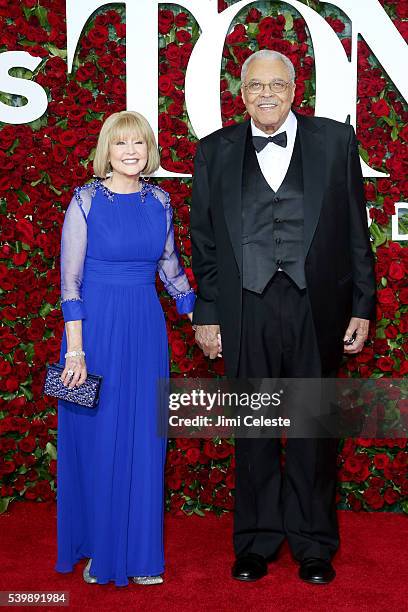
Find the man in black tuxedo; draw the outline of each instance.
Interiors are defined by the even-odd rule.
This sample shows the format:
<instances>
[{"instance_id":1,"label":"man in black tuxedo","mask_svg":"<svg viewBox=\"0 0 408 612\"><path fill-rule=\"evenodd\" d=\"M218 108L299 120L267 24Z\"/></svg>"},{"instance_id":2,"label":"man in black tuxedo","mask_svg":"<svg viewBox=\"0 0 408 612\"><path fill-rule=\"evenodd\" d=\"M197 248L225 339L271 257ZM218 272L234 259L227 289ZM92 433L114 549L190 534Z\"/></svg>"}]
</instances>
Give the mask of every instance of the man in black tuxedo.
<instances>
[{"instance_id":1,"label":"man in black tuxedo","mask_svg":"<svg viewBox=\"0 0 408 612\"><path fill-rule=\"evenodd\" d=\"M372 252L369 239L361 169L355 134L352 126L324 118L302 116L291 111L295 88L293 65L287 57L265 49L248 57L241 71L241 93L251 120L218 130L201 140L196 153L191 214L192 266L199 290L193 316L197 343L211 359L223 352L227 377L252 378L314 378L334 376L343 355L360 352L368 335L369 320L374 314L375 284ZM279 464L280 441L276 439L236 439L236 496L233 537L236 559L231 573L236 580L257 580L267 574L267 562L273 559L285 536L296 560L300 563L299 578L316 584L327 583L336 576L331 561L339 542L335 505L336 465L336 439L287 439L284 477Z\"/></svg>"}]
</instances>

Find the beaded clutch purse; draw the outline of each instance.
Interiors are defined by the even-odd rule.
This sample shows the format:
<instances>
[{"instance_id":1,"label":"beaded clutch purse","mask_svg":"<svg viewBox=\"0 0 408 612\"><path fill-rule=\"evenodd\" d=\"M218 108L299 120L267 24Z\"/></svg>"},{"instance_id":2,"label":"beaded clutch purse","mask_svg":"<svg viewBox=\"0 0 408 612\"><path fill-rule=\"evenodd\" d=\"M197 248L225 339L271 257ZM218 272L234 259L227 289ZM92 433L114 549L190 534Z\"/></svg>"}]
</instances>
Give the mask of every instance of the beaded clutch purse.
<instances>
[{"instance_id":1,"label":"beaded clutch purse","mask_svg":"<svg viewBox=\"0 0 408 612\"><path fill-rule=\"evenodd\" d=\"M86 407L93 408L97 406L99 399L100 388L102 381L102 376L87 373L87 378L84 383L77 387L70 389L64 385L60 377L64 369L64 365L57 363L47 365L43 393L50 396L66 401L78 404Z\"/></svg>"}]
</instances>

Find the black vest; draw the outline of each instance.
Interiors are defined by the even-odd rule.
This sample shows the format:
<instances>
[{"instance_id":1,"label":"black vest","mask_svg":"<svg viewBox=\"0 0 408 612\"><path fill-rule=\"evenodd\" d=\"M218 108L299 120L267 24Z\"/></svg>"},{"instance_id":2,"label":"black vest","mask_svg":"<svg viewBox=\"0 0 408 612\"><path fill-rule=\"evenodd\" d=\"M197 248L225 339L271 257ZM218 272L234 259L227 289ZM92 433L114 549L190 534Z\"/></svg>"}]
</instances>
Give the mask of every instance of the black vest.
<instances>
[{"instance_id":1,"label":"black vest","mask_svg":"<svg viewBox=\"0 0 408 612\"><path fill-rule=\"evenodd\" d=\"M243 260L243 288L261 294L270 280L280 267L296 284L301 289L306 287L304 268L305 259L304 254L303 228L304 224L302 159L298 131L290 164L284 180L276 193L268 184L261 171L252 141L252 134L249 126L245 154L242 191L242 238Z\"/></svg>"}]
</instances>

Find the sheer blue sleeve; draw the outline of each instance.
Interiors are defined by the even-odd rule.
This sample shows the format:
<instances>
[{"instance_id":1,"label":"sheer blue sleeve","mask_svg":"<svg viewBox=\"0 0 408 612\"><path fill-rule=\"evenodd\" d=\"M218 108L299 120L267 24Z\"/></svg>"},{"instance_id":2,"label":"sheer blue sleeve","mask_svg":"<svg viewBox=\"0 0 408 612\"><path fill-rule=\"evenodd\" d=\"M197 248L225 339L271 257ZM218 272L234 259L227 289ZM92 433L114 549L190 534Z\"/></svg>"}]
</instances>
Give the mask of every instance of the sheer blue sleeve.
<instances>
[{"instance_id":1,"label":"sheer blue sleeve","mask_svg":"<svg viewBox=\"0 0 408 612\"><path fill-rule=\"evenodd\" d=\"M193 311L195 301L196 297L194 291L191 287L180 260L174 238L173 211L170 203L170 199L168 194L159 188L155 187L155 196L161 201L165 208L167 227L167 233L165 247L162 255L158 263L158 272L166 290L169 294L176 302L176 307L179 314L185 314Z\"/></svg>"},{"instance_id":2,"label":"sheer blue sleeve","mask_svg":"<svg viewBox=\"0 0 408 612\"><path fill-rule=\"evenodd\" d=\"M75 193L66 211L62 230L61 243L61 305L64 321L80 320L86 318L85 309L81 293L84 261L87 248L87 224L86 215L84 210L79 188L75 188Z\"/></svg>"}]
</instances>

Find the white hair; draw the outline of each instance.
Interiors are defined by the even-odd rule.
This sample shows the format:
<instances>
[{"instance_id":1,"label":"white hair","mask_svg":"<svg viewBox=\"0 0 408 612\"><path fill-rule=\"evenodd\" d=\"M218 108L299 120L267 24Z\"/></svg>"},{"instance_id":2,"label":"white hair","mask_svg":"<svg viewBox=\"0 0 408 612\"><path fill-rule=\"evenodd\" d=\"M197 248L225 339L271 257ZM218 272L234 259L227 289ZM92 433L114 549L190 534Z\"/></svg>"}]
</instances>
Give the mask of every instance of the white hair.
<instances>
[{"instance_id":1,"label":"white hair","mask_svg":"<svg viewBox=\"0 0 408 612\"><path fill-rule=\"evenodd\" d=\"M248 69L249 64L253 61L257 59L262 59L279 60L284 63L284 64L288 70L290 82L295 80L295 70L292 61L288 57L283 54L279 52L267 49L263 49L256 52L249 56L245 61L242 67L241 72L241 82L243 83L245 79Z\"/></svg>"}]
</instances>

